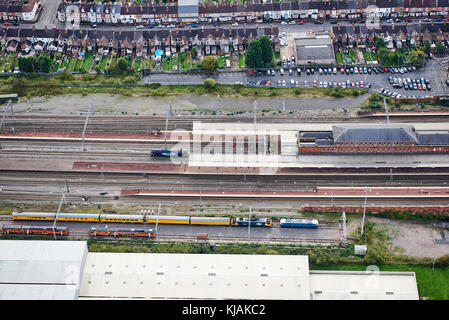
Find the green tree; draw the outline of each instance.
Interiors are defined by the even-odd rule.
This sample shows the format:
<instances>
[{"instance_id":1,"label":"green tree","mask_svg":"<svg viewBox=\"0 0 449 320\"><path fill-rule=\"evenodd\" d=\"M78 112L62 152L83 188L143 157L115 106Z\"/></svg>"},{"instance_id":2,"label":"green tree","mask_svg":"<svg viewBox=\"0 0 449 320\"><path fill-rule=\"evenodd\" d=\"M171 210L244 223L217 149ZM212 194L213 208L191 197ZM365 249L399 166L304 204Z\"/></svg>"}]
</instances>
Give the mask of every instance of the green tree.
<instances>
[{"instance_id":1,"label":"green tree","mask_svg":"<svg viewBox=\"0 0 449 320\"><path fill-rule=\"evenodd\" d=\"M47 73L49 73L51 68L52 62L51 58L49 56L45 55L40 55L37 61L39 66L39 70L42 72Z\"/></svg>"},{"instance_id":2,"label":"green tree","mask_svg":"<svg viewBox=\"0 0 449 320\"><path fill-rule=\"evenodd\" d=\"M378 37L377 38L375 42L376 50L379 50L381 48L386 48L386 44L384 38L380 36Z\"/></svg>"},{"instance_id":3,"label":"green tree","mask_svg":"<svg viewBox=\"0 0 449 320\"><path fill-rule=\"evenodd\" d=\"M252 40L249 45L246 55L245 59L245 63L248 68L253 68L251 69L263 67L263 62L262 51L260 43L260 41L256 40Z\"/></svg>"},{"instance_id":4,"label":"green tree","mask_svg":"<svg viewBox=\"0 0 449 320\"><path fill-rule=\"evenodd\" d=\"M384 65L391 65L392 63L393 58L392 53L391 51L384 47L380 47L382 48L378 49L377 54L380 62Z\"/></svg>"},{"instance_id":5,"label":"green tree","mask_svg":"<svg viewBox=\"0 0 449 320\"><path fill-rule=\"evenodd\" d=\"M431 49L431 42L427 39L425 40L424 41L424 51L425 53L429 53Z\"/></svg>"},{"instance_id":6,"label":"green tree","mask_svg":"<svg viewBox=\"0 0 449 320\"><path fill-rule=\"evenodd\" d=\"M125 73L128 69L129 64L128 63L127 59L126 59L123 57L122 57L117 60L117 66L119 74L121 74Z\"/></svg>"},{"instance_id":7,"label":"green tree","mask_svg":"<svg viewBox=\"0 0 449 320\"><path fill-rule=\"evenodd\" d=\"M206 88L210 89L215 87L216 86L216 82L215 80L211 78L208 78L204 80L204 84Z\"/></svg>"},{"instance_id":8,"label":"green tree","mask_svg":"<svg viewBox=\"0 0 449 320\"><path fill-rule=\"evenodd\" d=\"M212 56L208 56L204 58L202 62L202 68L207 71L212 72L210 71L215 71L218 67L218 63L216 58Z\"/></svg>"},{"instance_id":9,"label":"green tree","mask_svg":"<svg viewBox=\"0 0 449 320\"><path fill-rule=\"evenodd\" d=\"M18 66L20 71L23 72L35 72L39 71L39 66L36 57L32 56L28 57L19 57L18 62Z\"/></svg>"},{"instance_id":10,"label":"green tree","mask_svg":"<svg viewBox=\"0 0 449 320\"><path fill-rule=\"evenodd\" d=\"M109 73L112 75L121 75L127 72L128 71L128 67L129 65L127 60L123 57L120 58L116 61L111 63L108 69Z\"/></svg>"},{"instance_id":11,"label":"green tree","mask_svg":"<svg viewBox=\"0 0 449 320\"><path fill-rule=\"evenodd\" d=\"M446 48L446 47L443 43L442 41L438 41L436 44L436 48L438 53L442 53L445 52Z\"/></svg>"},{"instance_id":12,"label":"green tree","mask_svg":"<svg viewBox=\"0 0 449 320\"><path fill-rule=\"evenodd\" d=\"M421 50L412 50L411 54L407 57L407 63L412 65L419 66L423 64L425 60L425 55L423 51Z\"/></svg>"},{"instance_id":13,"label":"green tree","mask_svg":"<svg viewBox=\"0 0 449 320\"><path fill-rule=\"evenodd\" d=\"M259 39L262 52L262 62L265 67L269 67L273 61L273 52L272 45L270 40L267 36L263 36L259 38Z\"/></svg>"}]
</instances>

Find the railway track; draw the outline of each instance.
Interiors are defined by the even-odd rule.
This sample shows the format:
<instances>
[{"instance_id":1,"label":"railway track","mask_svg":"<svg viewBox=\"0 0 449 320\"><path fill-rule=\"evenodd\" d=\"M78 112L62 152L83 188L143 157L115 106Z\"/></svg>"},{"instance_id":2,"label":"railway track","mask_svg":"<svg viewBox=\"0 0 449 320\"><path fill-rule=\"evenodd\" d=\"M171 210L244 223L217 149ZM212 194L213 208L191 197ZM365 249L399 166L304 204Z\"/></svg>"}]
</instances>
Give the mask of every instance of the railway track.
<instances>
[{"instance_id":1,"label":"railway track","mask_svg":"<svg viewBox=\"0 0 449 320\"><path fill-rule=\"evenodd\" d=\"M1 132L11 132L11 128L14 127L14 132L33 131L38 132L49 131L82 132L85 120L85 116L65 115L22 115L16 114L8 117ZM153 130L159 128L165 128L165 117L151 116L141 116L137 117L129 116L94 116L90 116L87 133L102 133L106 132L125 133L140 133L149 134ZM218 116L212 117L190 117L183 114L182 119L174 117L169 119L168 130L180 129L191 130L194 121L221 122L231 122L252 123L253 117L252 113L247 116L234 117L224 117ZM368 123L378 119L380 117L341 118L325 119L290 117L269 117L265 116L257 118L259 123L289 123L313 121L318 121L324 123L346 122L349 123ZM424 116L419 117L419 122L425 122L446 121L448 116ZM405 122L416 121L416 116L396 116L394 118L395 122Z\"/></svg>"},{"instance_id":2,"label":"railway track","mask_svg":"<svg viewBox=\"0 0 449 320\"><path fill-rule=\"evenodd\" d=\"M276 237L237 237L224 236L220 237L208 237L207 242L222 243L246 243L269 244L333 244L340 243L341 239L323 239ZM97 241L106 242L118 242L129 241L135 242L136 240L141 241L172 242L197 242L196 235L165 235L161 234L152 239L122 237L118 238L110 237L106 237L96 238ZM69 231L69 236L64 236L56 235L56 239L68 239L77 240L81 239L85 240L90 239L87 232L73 232ZM27 238L42 238L42 235L28 235ZM16 235L4 234L3 237L16 237ZM49 239L53 239L53 236L44 236ZM17 235L17 237L25 237L22 235Z\"/></svg>"},{"instance_id":3,"label":"railway track","mask_svg":"<svg viewBox=\"0 0 449 320\"><path fill-rule=\"evenodd\" d=\"M155 207L160 203L164 206L193 205L198 205L203 206L210 205L217 206L221 205L234 206L246 208L250 206L255 209L260 208L266 208L273 204L277 207L308 206L317 206L321 205L332 206L363 206L363 199L340 198L331 200L330 196L326 198L312 199L284 198L280 199L276 198L258 199L256 203L252 198L228 198L210 197L202 199L198 198L170 197L148 197L142 196L137 199L133 198L121 197L117 200L112 196L108 195L102 196L95 196L89 195L88 201L82 201L82 193L74 194L70 193L65 195L67 203L80 204L82 203L103 205L101 204L119 203L122 205L136 205L134 204L146 205ZM7 203L47 203L52 202L56 204L61 200L62 192L49 194L45 192L39 194L27 192L0 192L0 201ZM447 198L413 199L390 198L384 199L372 199L368 198L368 206L449 206L449 201Z\"/></svg>"}]
</instances>

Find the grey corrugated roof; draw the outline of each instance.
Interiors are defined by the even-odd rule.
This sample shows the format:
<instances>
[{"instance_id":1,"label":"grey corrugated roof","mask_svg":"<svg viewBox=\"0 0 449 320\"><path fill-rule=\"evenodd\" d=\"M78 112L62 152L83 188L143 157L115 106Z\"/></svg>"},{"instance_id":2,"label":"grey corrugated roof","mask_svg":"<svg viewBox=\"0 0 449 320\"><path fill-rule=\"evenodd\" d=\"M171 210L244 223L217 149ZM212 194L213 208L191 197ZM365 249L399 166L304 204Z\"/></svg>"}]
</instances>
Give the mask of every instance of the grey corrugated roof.
<instances>
[{"instance_id":1,"label":"grey corrugated roof","mask_svg":"<svg viewBox=\"0 0 449 320\"><path fill-rule=\"evenodd\" d=\"M449 145L449 134L446 134L434 133L432 134L417 134L417 137L420 145Z\"/></svg>"},{"instance_id":2,"label":"grey corrugated roof","mask_svg":"<svg viewBox=\"0 0 449 320\"><path fill-rule=\"evenodd\" d=\"M1 240L0 245L0 299L24 300L51 299L77 299L83 271L85 260L87 256L87 246L85 241L57 241L53 240L45 241L9 240Z\"/></svg>"},{"instance_id":3,"label":"grey corrugated roof","mask_svg":"<svg viewBox=\"0 0 449 320\"><path fill-rule=\"evenodd\" d=\"M332 140L317 140L315 141L317 145L322 146L330 146L334 144L334 141Z\"/></svg>"},{"instance_id":4,"label":"grey corrugated roof","mask_svg":"<svg viewBox=\"0 0 449 320\"><path fill-rule=\"evenodd\" d=\"M416 135L411 126L404 127L392 126L387 127L383 126L369 127L347 127L333 126L334 139L336 143L339 142L412 142L417 143Z\"/></svg>"}]
</instances>

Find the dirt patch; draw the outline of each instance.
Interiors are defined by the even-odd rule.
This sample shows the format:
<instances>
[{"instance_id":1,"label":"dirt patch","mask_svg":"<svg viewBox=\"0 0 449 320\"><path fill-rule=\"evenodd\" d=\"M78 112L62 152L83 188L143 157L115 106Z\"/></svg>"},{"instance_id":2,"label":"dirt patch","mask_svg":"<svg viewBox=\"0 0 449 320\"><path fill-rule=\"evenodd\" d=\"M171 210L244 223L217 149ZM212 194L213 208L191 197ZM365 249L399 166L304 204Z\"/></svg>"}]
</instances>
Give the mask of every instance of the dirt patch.
<instances>
[{"instance_id":1,"label":"dirt patch","mask_svg":"<svg viewBox=\"0 0 449 320\"><path fill-rule=\"evenodd\" d=\"M416 223L369 217L369 221L383 225L389 229L392 236L391 242L392 246L398 248L399 253L409 256L421 258L437 258L447 254L449 254L449 244L439 243L437 241L442 239L441 230L432 226ZM347 224L348 235L352 234L361 223L361 219L353 219Z\"/></svg>"},{"instance_id":2,"label":"dirt patch","mask_svg":"<svg viewBox=\"0 0 449 320\"><path fill-rule=\"evenodd\" d=\"M37 113L70 114L86 113L91 102L93 103L95 113L99 114L159 115L165 115L170 102L173 111L177 116L186 115L198 115L202 114L213 115L228 115L232 116L239 115L252 117L255 100L257 102L259 115L275 115L281 117L288 117L324 119L328 117L346 118L355 117L357 107L367 99L368 94L354 98L332 98L328 97L320 98L287 98L283 99L275 98L240 98L184 95L180 97L173 96L155 97L128 97L119 95L103 94L91 94L86 96L78 95L70 95L47 97L22 98L14 106L14 113ZM342 113L341 108L349 109L351 113ZM282 102L284 102L285 113L282 114Z\"/></svg>"}]
</instances>

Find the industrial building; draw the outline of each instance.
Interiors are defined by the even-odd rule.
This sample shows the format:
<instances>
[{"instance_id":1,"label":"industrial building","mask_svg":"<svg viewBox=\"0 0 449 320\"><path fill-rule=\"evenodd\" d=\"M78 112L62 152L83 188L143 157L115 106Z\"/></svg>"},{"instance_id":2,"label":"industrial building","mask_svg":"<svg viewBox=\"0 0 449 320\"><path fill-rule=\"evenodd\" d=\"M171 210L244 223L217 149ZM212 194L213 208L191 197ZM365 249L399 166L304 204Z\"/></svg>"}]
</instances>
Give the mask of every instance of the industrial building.
<instances>
[{"instance_id":1,"label":"industrial building","mask_svg":"<svg viewBox=\"0 0 449 320\"><path fill-rule=\"evenodd\" d=\"M0 240L0 300L73 300L78 298L80 286L86 259L88 254L87 245L85 241L47 241L43 240L39 241L35 240Z\"/></svg>"},{"instance_id":2,"label":"industrial building","mask_svg":"<svg viewBox=\"0 0 449 320\"><path fill-rule=\"evenodd\" d=\"M295 37L294 41L296 52L296 65L319 64L334 64L335 60L332 40L330 36L327 32L309 32L305 33L301 33L299 37Z\"/></svg>"},{"instance_id":3,"label":"industrial building","mask_svg":"<svg viewBox=\"0 0 449 320\"><path fill-rule=\"evenodd\" d=\"M234 299L305 300L326 299L330 300L353 299L398 299L415 300L419 299L415 275L413 272L384 272L368 271L364 272L342 271L310 271L308 256L284 255L184 254L138 253L88 253L86 241L67 241L1 240L0 245L0 299L23 300L45 299L50 300L79 299Z\"/></svg>"}]
</instances>

